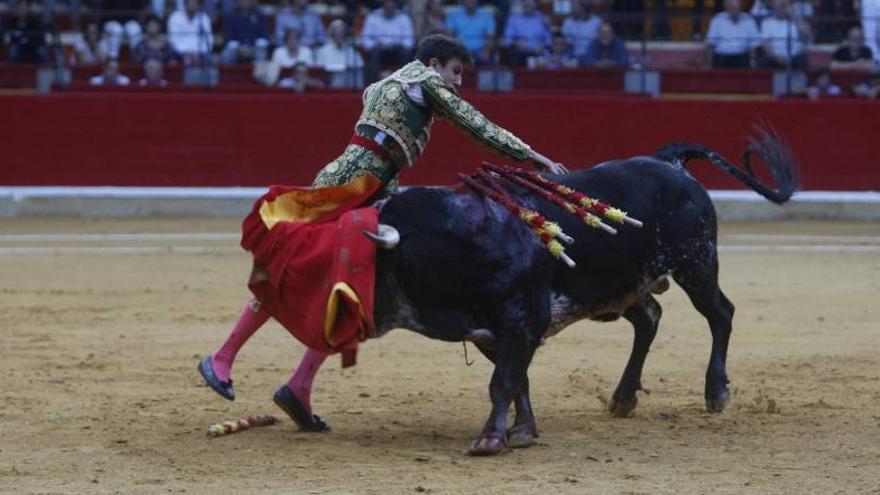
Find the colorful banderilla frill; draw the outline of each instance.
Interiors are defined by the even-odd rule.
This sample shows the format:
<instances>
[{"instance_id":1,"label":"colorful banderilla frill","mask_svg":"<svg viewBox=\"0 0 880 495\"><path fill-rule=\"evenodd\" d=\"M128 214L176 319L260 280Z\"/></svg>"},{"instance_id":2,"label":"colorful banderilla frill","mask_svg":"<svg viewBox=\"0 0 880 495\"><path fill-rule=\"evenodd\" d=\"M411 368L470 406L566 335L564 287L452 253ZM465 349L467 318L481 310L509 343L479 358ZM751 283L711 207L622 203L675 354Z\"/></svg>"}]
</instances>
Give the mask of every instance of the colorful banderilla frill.
<instances>
[{"instance_id":1,"label":"colorful banderilla frill","mask_svg":"<svg viewBox=\"0 0 880 495\"><path fill-rule=\"evenodd\" d=\"M564 247L555 238L562 239L566 242L573 242L572 238L564 234L558 225L548 220L538 213L521 206L499 185L494 183L485 172L478 172L473 178L463 174L459 174L460 181L475 191L493 200L525 222L545 246L552 255L562 260L570 267L575 267L575 262L565 254Z\"/></svg>"},{"instance_id":2,"label":"colorful banderilla frill","mask_svg":"<svg viewBox=\"0 0 880 495\"><path fill-rule=\"evenodd\" d=\"M563 233L559 225L550 221L539 213L521 206L516 200L500 183L502 179L529 191L548 201L553 203L579 218L588 226L600 229L610 234L616 234L617 230L601 221L599 215L613 222L630 225L641 228L643 223L628 216L624 211L550 180L535 172L507 166L497 166L484 162L482 170L471 176L460 174L460 180L471 189L497 202L526 223L552 255L562 260L570 267L574 267L575 263L565 252L563 247L556 239L560 239L569 244L575 240Z\"/></svg>"},{"instance_id":3,"label":"colorful banderilla frill","mask_svg":"<svg viewBox=\"0 0 880 495\"><path fill-rule=\"evenodd\" d=\"M642 222L628 216L626 212L617 208L611 206L597 199L589 197L564 185L556 183L533 171L526 170L509 167L503 167L505 172L527 177L529 180L542 186L546 189L552 191L573 203L577 204L602 216L611 221L622 224L626 223L639 228L643 226ZM485 165L495 168L501 168L488 164Z\"/></svg>"},{"instance_id":4,"label":"colorful banderilla frill","mask_svg":"<svg viewBox=\"0 0 880 495\"><path fill-rule=\"evenodd\" d=\"M585 209L590 207L581 207L579 204L569 200L556 191L541 186L520 175L516 173L517 169L510 167L501 167L486 163L484 163L483 168L495 173L508 180L540 196L546 200L556 204L579 218L586 224L591 227L600 229L612 234L616 234L617 230L602 222L600 218ZM560 185L551 182L551 184L564 187ZM544 178L536 174L537 177Z\"/></svg>"},{"instance_id":5,"label":"colorful banderilla frill","mask_svg":"<svg viewBox=\"0 0 880 495\"><path fill-rule=\"evenodd\" d=\"M222 423L212 424L207 431L207 435L211 437L216 437L238 432L255 427L259 427L272 425L278 422L278 418L274 416L269 415L265 416L253 416L243 417L233 421L226 421Z\"/></svg>"}]
</instances>

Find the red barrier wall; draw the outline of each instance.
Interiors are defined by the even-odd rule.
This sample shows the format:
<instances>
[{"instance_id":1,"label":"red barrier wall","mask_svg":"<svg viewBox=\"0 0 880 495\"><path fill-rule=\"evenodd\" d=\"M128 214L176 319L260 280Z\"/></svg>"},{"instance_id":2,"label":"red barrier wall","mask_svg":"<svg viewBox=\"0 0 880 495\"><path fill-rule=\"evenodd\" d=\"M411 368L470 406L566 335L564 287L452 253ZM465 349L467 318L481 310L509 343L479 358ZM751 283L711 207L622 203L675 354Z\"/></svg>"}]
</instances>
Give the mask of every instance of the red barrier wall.
<instances>
[{"instance_id":1,"label":"red barrier wall","mask_svg":"<svg viewBox=\"0 0 880 495\"><path fill-rule=\"evenodd\" d=\"M358 94L310 95L96 94L39 96L0 96L0 185L235 186L257 186L271 183L308 184L320 167L340 153L349 138L361 105ZM491 118L515 132L536 149L575 168L611 159L649 153L664 142L687 140L707 145L736 160L754 123L763 121L771 124L789 140L802 167L804 189L821 190L880 190L877 154L880 104L853 101L656 101L643 99L570 97L562 95L497 95L475 94L467 96ZM482 160L504 161L479 148L446 123L438 122L424 159L402 175L404 184L445 184L453 181L457 172L470 170ZM708 165L692 167L699 179L710 188L739 188L737 183Z\"/></svg>"}]
</instances>

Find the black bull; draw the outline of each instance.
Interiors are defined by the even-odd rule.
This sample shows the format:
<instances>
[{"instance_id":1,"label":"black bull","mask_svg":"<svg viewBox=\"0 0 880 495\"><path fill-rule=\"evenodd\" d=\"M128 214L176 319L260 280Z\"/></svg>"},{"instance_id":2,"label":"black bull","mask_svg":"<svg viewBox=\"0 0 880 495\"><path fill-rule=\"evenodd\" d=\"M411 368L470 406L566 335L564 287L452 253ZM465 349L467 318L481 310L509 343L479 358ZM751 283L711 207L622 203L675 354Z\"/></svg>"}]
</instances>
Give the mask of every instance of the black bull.
<instances>
[{"instance_id":1,"label":"black bull","mask_svg":"<svg viewBox=\"0 0 880 495\"><path fill-rule=\"evenodd\" d=\"M631 216L644 222L642 229L622 225L615 236L591 228L553 204L512 186L508 189L520 201L556 222L577 241L565 251L578 263L572 269L551 256L522 221L491 200L464 190L413 188L388 200L381 210L380 223L395 227L400 237L395 248L381 251L378 257L375 314L377 336L399 326L444 341L472 341L495 365L489 388L492 407L487 423L471 446L472 454L494 454L507 447L531 446L538 433L529 398L528 366L541 340L582 319L609 321L623 316L634 326L634 342L630 358L610 404L611 413L625 417L636 405L643 364L657 330L662 308L652 294L666 290L668 274L682 287L697 310L707 319L713 339L705 386L706 409L711 412L723 411L730 397L725 365L734 307L718 286L717 228L715 210L705 189L683 167L690 158L706 158L776 204L788 200L796 187L790 150L773 134L762 130L760 139L751 141L744 156L745 170L738 168L716 153L702 146L680 143L665 146L653 157L639 157L616 161L553 179L574 189L626 210ZM762 185L753 173L748 156L758 154L774 177L777 191ZM512 401L516 412L514 426L507 428L507 414Z\"/></svg>"}]
</instances>

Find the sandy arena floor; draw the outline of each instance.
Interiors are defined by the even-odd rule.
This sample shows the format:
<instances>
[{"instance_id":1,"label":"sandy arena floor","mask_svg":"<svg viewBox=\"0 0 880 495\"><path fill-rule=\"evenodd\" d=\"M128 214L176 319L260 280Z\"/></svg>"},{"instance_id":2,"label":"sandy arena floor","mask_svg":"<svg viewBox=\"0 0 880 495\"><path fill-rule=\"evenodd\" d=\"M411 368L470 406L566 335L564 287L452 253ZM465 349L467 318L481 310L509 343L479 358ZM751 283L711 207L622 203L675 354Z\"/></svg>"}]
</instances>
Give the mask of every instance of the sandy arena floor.
<instances>
[{"instance_id":1,"label":"sandy arena floor","mask_svg":"<svg viewBox=\"0 0 880 495\"><path fill-rule=\"evenodd\" d=\"M802 223L730 224L722 226L722 287L737 306L729 363L734 401L725 413L710 416L703 411L702 388L710 341L707 325L676 287L660 297L665 313L642 380L647 388L633 419L611 419L604 407L630 353L631 330L626 322L576 324L541 348L531 368L532 395L541 431L538 446L487 459L467 457L466 447L489 413L487 386L492 367L470 347L474 366L466 367L461 345L443 344L402 330L363 345L356 368L342 371L335 357L316 381L315 408L335 429L331 434L302 434L286 418L281 424L216 439L205 437L208 424L245 415L280 413L270 399L303 350L281 327L271 323L242 350L235 371L238 401L227 403L204 386L196 371L197 359L219 346L248 296L244 283L250 260L235 247L238 219L128 220L29 219L0 221L0 493L481 493L880 493L880 224ZM123 233L176 235L119 237Z\"/></svg>"}]
</instances>

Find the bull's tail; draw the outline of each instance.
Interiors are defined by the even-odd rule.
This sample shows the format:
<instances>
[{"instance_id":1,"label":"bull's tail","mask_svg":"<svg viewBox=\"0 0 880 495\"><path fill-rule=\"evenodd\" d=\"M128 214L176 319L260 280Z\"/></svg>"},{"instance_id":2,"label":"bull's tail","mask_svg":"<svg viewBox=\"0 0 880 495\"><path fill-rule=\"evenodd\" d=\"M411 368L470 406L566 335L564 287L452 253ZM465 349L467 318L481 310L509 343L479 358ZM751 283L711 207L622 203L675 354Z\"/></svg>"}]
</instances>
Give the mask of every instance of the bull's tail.
<instances>
[{"instance_id":1,"label":"bull's tail","mask_svg":"<svg viewBox=\"0 0 880 495\"><path fill-rule=\"evenodd\" d=\"M713 150L699 145L680 142L664 145L654 154L656 158L683 166L692 159L706 159L725 171L744 184L774 203L780 204L789 200L798 187L797 171L790 146L771 128L764 126L756 126L757 136L750 138L742 157L743 167L738 167ZM751 154L756 154L766 165L773 177L776 186L775 190L760 182L756 176L750 162Z\"/></svg>"}]
</instances>

